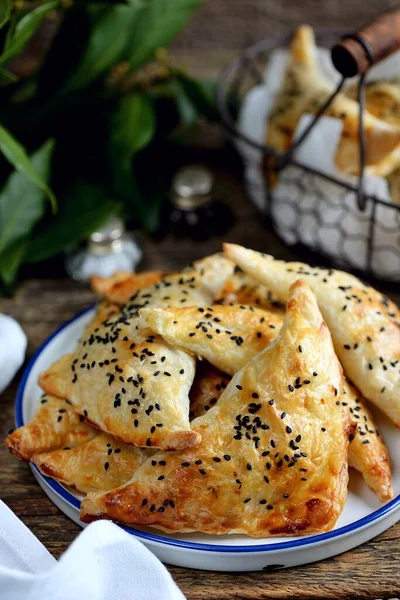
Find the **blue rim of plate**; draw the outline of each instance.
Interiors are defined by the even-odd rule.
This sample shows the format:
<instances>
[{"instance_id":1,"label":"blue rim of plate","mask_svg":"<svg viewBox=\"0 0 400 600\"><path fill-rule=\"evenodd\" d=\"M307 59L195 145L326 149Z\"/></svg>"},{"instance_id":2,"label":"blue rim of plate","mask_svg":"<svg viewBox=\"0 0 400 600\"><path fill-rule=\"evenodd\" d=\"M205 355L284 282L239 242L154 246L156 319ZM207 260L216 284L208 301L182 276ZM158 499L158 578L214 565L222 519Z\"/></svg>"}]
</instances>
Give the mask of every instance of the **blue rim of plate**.
<instances>
[{"instance_id":1,"label":"blue rim of plate","mask_svg":"<svg viewBox=\"0 0 400 600\"><path fill-rule=\"evenodd\" d=\"M145 541L178 547L188 550L198 550L219 553L247 553L270 552L284 550L289 550L322 543L356 531L379 520L396 508L400 508L400 493L397 497L367 516L330 532L273 544L265 544L246 546L237 545L233 546L211 544L187 541L169 538L135 529L118 523L118 526L130 534ZM40 346L35 352L25 368L17 391L15 403L15 419L16 427L24 426L23 413L23 402L25 389L31 370L42 352L55 337L70 325L94 309L93 305L80 312L57 328ZM57 482L41 474L37 466L30 464L33 469L47 484L52 490L66 502L73 507L80 510L80 501L64 487Z\"/></svg>"}]
</instances>

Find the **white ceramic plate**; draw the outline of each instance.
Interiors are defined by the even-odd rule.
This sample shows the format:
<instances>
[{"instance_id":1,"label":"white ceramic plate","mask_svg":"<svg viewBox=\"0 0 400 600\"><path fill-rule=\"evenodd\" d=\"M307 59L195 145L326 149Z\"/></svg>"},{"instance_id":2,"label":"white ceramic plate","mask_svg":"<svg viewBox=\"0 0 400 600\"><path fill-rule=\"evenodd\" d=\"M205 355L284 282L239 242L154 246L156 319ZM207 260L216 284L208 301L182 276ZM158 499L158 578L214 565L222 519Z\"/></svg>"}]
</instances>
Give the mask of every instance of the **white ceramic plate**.
<instances>
[{"instance_id":1,"label":"white ceramic plate","mask_svg":"<svg viewBox=\"0 0 400 600\"><path fill-rule=\"evenodd\" d=\"M223 571L271 570L309 563L333 556L358 546L389 528L400 518L400 432L377 410L376 417L393 461L393 467L395 499L383 506L355 471L351 473L349 492L344 510L334 530L324 534L292 538L252 539L242 535L220 536L209 536L201 534L170 535L149 529L123 528L131 534L136 536L164 562L185 567ZM31 419L37 407L41 391L37 384L39 374L65 353L73 351L84 328L94 314L93 309L88 309L63 325L45 341L32 358L22 378L16 400L16 424L18 428ZM40 474L36 467L32 466L33 472L43 490L64 513L79 525L84 526L79 520L80 496L75 492Z\"/></svg>"}]
</instances>

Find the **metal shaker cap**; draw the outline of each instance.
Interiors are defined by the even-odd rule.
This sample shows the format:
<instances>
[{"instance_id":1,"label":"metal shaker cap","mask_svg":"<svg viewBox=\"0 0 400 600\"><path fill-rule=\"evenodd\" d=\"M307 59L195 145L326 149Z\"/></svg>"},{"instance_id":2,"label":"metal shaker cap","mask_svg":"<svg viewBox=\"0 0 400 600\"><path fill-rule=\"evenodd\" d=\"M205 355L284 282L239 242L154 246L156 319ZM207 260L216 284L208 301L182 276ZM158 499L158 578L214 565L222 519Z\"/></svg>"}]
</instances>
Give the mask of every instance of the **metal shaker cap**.
<instances>
[{"instance_id":1,"label":"metal shaker cap","mask_svg":"<svg viewBox=\"0 0 400 600\"><path fill-rule=\"evenodd\" d=\"M91 234L89 242L89 252L96 254L103 254L115 252L119 252L122 248L122 239L125 233L125 228L123 220L113 215L102 227Z\"/></svg>"},{"instance_id":2,"label":"metal shaker cap","mask_svg":"<svg viewBox=\"0 0 400 600\"><path fill-rule=\"evenodd\" d=\"M194 210L209 203L212 197L211 195L214 183L214 178L211 171L207 168L201 165L191 165L180 168L175 175L172 182L171 197L172 203L178 208L182 210Z\"/></svg>"}]
</instances>

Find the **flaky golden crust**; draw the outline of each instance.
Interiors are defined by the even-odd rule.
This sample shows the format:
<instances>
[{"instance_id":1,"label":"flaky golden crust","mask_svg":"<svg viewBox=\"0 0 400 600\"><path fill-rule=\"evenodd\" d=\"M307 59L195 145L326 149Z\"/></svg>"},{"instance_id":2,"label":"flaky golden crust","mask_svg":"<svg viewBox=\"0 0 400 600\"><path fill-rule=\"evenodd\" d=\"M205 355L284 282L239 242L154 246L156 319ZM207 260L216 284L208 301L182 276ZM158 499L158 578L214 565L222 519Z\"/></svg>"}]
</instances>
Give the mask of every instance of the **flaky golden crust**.
<instances>
[{"instance_id":1,"label":"flaky golden crust","mask_svg":"<svg viewBox=\"0 0 400 600\"><path fill-rule=\"evenodd\" d=\"M116 440L107 434L99 433L94 439L75 447L69 447L49 452L34 454L31 459L44 475L57 480L63 484L74 488L83 493L95 491L106 491L119 486L129 481L139 466L145 462L155 451L147 450L133 447Z\"/></svg>"},{"instance_id":2,"label":"flaky golden crust","mask_svg":"<svg viewBox=\"0 0 400 600\"><path fill-rule=\"evenodd\" d=\"M118 314L112 317L89 335L83 338L76 351L72 363L70 399L77 411L98 428L127 443L143 447L160 447L166 449L178 449L195 445L200 441L200 434L191 430L189 420L189 391L194 377L195 361L187 352L172 347L158 336L154 336L148 331L138 331L138 312L140 308L153 305L163 306L208 305L220 290L225 280L233 272L233 264L219 255L215 255L196 262L192 268L166 277L149 287L138 291Z\"/></svg>"},{"instance_id":3,"label":"flaky golden crust","mask_svg":"<svg viewBox=\"0 0 400 600\"><path fill-rule=\"evenodd\" d=\"M281 315L283 320L285 306L277 300L275 296L264 286L249 276L242 272L237 272L230 276L226 281L221 291L215 299L215 303L226 304L240 304L256 306Z\"/></svg>"},{"instance_id":4,"label":"flaky golden crust","mask_svg":"<svg viewBox=\"0 0 400 600\"><path fill-rule=\"evenodd\" d=\"M73 358L73 354L66 354L52 364L47 370L40 374L38 384L45 393L64 399L68 397L71 385L71 366Z\"/></svg>"},{"instance_id":5,"label":"flaky golden crust","mask_svg":"<svg viewBox=\"0 0 400 600\"><path fill-rule=\"evenodd\" d=\"M333 84L322 75L318 63L314 35L311 27L303 25L297 29L290 47L288 65L282 87L276 97L274 106L270 116L266 138L267 144L279 152L284 152L290 148L299 120L303 114L315 114L334 90ZM340 92L324 112L324 116L339 118L343 124L342 134L335 159L339 171L355 174L359 172L359 103ZM365 110L364 115L364 122L366 141L366 165L374 165L380 161L400 143L400 128L378 119Z\"/></svg>"},{"instance_id":6,"label":"flaky golden crust","mask_svg":"<svg viewBox=\"0 0 400 600\"><path fill-rule=\"evenodd\" d=\"M205 360L202 360L197 362L195 379L189 394L190 400L190 410L189 417L192 419L203 415L212 407L216 404L219 398L231 379L231 377L217 369Z\"/></svg>"},{"instance_id":7,"label":"flaky golden crust","mask_svg":"<svg viewBox=\"0 0 400 600\"><path fill-rule=\"evenodd\" d=\"M72 368L72 362L74 358L74 354L66 354L52 364L47 370L40 374L38 383L45 393L64 399L68 398L71 392ZM95 315L86 327L84 332L83 337L88 336L103 324L103 322L119 312L119 307L115 304L110 303L106 300L102 300L97 303Z\"/></svg>"},{"instance_id":8,"label":"flaky golden crust","mask_svg":"<svg viewBox=\"0 0 400 600\"><path fill-rule=\"evenodd\" d=\"M356 429L350 438L349 455L349 466L353 467L361 473L366 483L377 495L383 503L393 499L392 476L388 451L382 438L378 431L373 415L368 408L365 400L357 389L346 380L344 387L344 395L342 399L342 405L346 415L350 417L356 424Z\"/></svg>"},{"instance_id":9,"label":"flaky golden crust","mask_svg":"<svg viewBox=\"0 0 400 600\"><path fill-rule=\"evenodd\" d=\"M330 329L337 354L347 376L357 387L365 398L373 402L386 413L399 428L400 426L400 396L398 392L400 381L400 311L394 303L374 289L365 285L357 278L347 273L331 269L313 268L302 263L287 263L248 249L230 244L224 244L226 254L242 268L267 286L283 301L288 297L290 285L300 276L307 281L315 293L322 313Z\"/></svg>"},{"instance_id":10,"label":"flaky golden crust","mask_svg":"<svg viewBox=\"0 0 400 600\"><path fill-rule=\"evenodd\" d=\"M115 303L121 306L128 302L131 297L138 291L155 283L161 279L165 274L161 272L150 272L136 273L121 271L117 271L113 276L109 277L93 276L90 281L93 291L110 302Z\"/></svg>"},{"instance_id":11,"label":"flaky golden crust","mask_svg":"<svg viewBox=\"0 0 400 600\"><path fill-rule=\"evenodd\" d=\"M159 452L142 465L128 484L104 494L89 494L82 504L81 517L86 522L103 517L131 524L148 525L172 532L200 531L212 534L243 533L255 537L307 534L331 530L341 512L346 498L348 444L341 409L336 403L343 386L342 370L334 352L329 331L321 317L314 296L306 284L298 282L291 291L285 323L277 340L254 358L234 377L221 396L218 403L203 416L194 420L191 427L202 436L202 442L197 447L174 453Z\"/></svg>"},{"instance_id":12,"label":"flaky golden crust","mask_svg":"<svg viewBox=\"0 0 400 600\"><path fill-rule=\"evenodd\" d=\"M336 402L341 402L346 426L350 418L357 426L350 438L349 451L349 465L357 469L362 475L366 483L377 495L383 503L393 498L392 478L389 455L383 439L379 433L373 415L367 406L366 401L357 389L345 379L344 384L344 398ZM191 410L191 419L204 415L211 407L216 405L220 397L230 380L229 376L216 369L206 361L200 361L196 371L194 383L190 392Z\"/></svg>"},{"instance_id":13,"label":"flaky golden crust","mask_svg":"<svg viewBox=\"0 0 400 600\"><path fill-rule=\"evenodd\" d=\"M139 327L151 329L155 333L161 335L165 341L176 347L183 349L205 359L222 371L231 375L238 371L256 354L262 350L275 338L283 323L283 316L256 307L245 305L219 305L206 307L170 308L145 308L140 311Z\"/></svg>"},{"instance_id":14,"label":"flaky golden crust","mask_svg":"<svg viewBox=\"0 0 400 600\"><path fill-rule=\"evenodd\" d=\"M73 409L69 401L50 396L42 395L39 408L32 420L26 425L21 427L8 435L5 441L6 446L19 460L30 461L33 454L49 451L67 446L73 447L90 440L97 435L97 431L84 421Z\"/></svg>"}]
</instances>

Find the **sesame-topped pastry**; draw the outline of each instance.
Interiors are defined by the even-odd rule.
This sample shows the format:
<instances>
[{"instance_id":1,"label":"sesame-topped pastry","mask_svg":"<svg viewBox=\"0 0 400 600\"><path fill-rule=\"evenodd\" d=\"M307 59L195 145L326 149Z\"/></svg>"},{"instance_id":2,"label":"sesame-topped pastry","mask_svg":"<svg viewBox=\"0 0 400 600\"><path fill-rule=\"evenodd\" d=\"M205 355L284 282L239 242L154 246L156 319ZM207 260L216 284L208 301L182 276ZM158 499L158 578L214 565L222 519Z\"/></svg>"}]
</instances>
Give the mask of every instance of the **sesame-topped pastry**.
<instances>
[{"instance_id":1,"label":"sesame-topped pastry","mask_svg":"<svg viewBox=\"0 0 400 600\"><path fill-rule=\"evenodd\" d=\"M268 289L253 278L242 272L237 272L230 276L226 281L221 291L216 297L215 302L222 304L245 304L259 307L279 314L284 315L284 305L278 301Z\"/></svg>"},{"instance_id":2,"label":"sesame-topped pastry","mask_svg":"<svg viewBox=\"0 0 400 600\"><path fill-rule=\"evenodd\" d=\"M204 414L214 406L231 379L231 377L217 369L205 360L199 360L196 366L196 373L192 387L189 394L190 402L190 420Z\"/></svg>"},{"instance_id":3,"label":"sesame-topped pastry","mask_svg":"<svg viewBox=\"0 0 400 600\"><path fill-rule=\"evenodd\" d=\"M361 473L366 483L377 495L382 502L387 502L393 498L392 477L389 457L387 449L381 436L378 431L374 418L363 397L354 386L345 380L343 397L341 403L347 418L350 412L350 417L357 425L356 429L350 437L349 458L349 466L353 467Z\"/></svg>"},{"instance_id":4,"label":"sesame-topped pastry","mask_svg":"<svg viewBox=\"0 0 400 600\"><path fill-rule=\"evenodd\" d=\"M266 137L267 144L279 152L285 152L291 147L296 129L303 114L315 114L334 91L334 85L320 72L314 35L311 27L302 24L296 31L290 46L287 68L281 88L278 92L269 119ZM359 103L340 92L324 112L324 116L335 117L341 120L344 125L335 158L336 165L340 171L357 175L359 168ZM400 141L400 128L377 118L365 110L364 115L364 122L366 142L366 165L374 165L383 159Z\"/></svg>"},{"instance_id":5,"label":"sesame-topped pastry","mask_svg":"<svg viewBox=\"0 0 400 600\"><path fill-rule=\"evenodd\" d=\"M38 380L38 384L42 389L46 393L63 399L67 397L71 386L71 367L73 358L73 354L66 354L56 361L45 371L41 373Z\"/></svg>"},{"instance_id":6,"label":"sesame-topped pastry","mask_svg":"<svg viewBox=\"0 0 400 600\"><path fill-rule=\"evenodd\" d=\"M150 328L153 332L162 336L164 340L173 346L181 348L205 359L223 372L233 375L239 370L256 354L265 348L276 335L283 323L283 316L253 306L245 305L216 305L203 308L192 307L184 308L145 308L140 311L140 319L139 324L144 328Z\"/></svg>"},{"instance_id":7,"label":"sesame-topped pastry","mask_svg":"<svg viewBox=\"0 0 400 600\"><path fill-rule=\"evenodd\" d=\"M300 277L307 281L317 296L319 306L331 332L337 354L347 376L357 387L365 398L376 404L400 428L400 396L398 391L400 383L400 310L393 302L371 287L365 285L356 277L344 272L323 268L314 268L302 263L292 263L276 260L264 254L232 244L225 244L224 248L227 256L245 271L268 287L283 301L288 298L290 285Z\"/></svg>"},{"instance_id":8,"label":"sesame-topped pastry","mask_svg":"<svg viewBox=\"0 0 400 600\"><path fill-rule=\"evenodd\" d=\"M284 325L276 341L251 360L233 378L214 407L192 422L192 428L202 436L202 442L196 447L172 453L159 452L141 466L129 483L111 492L89 494L81 505L81 518L86 522L101 518L107 518L126 523L151 526L170 532L199 531L212 534L241 533L256 537L306 534L331 530L344 507L348 477L347 459L348 437L354 428L343 424L341 408L335 404L343 388L342 371L334 351L329 331L322 318L314 296L307 284L297 281L291 291Z\"/></svg>"},{"instance_id":9,"label":"sesame-topped pastry","mask_svg":"<svg viewBox=\"0 0 400 600\"><path fill-rule=\"evenodd\" d=\"M32 461L44 475L52 478L81 492L86 493L93 491L106 491L119 486L129 481L139 466L156 451L138 448L116 440L106 433L98 433L92 440L75 447L64 447L54 451L36 454L32 455Z\"/></svg>"},{"instance_id":10,"label":"sesame-topped pastry","mask_svg":"<svg viewBox=\"0 0 400 600\"><path fill-rule=\"evenodd\" d=\"M40 374L38 382L39 386L48 394L55 396L62 399L67 398L71 385L71 366L74 358L73 354L66 354L56 361L45 371ZM86 327L82 337L89 335L105 321L113 315L117 314L120 309L118 305L109 302L105 300L102 300L97 303L95 316L91 320Z\"/></svg>"},{"instance_id":11,"label":"sesame-topped pastry","mask_svg":"<svg viewBox=\"0 0 400 600\"><path fill-rule=\"evenodd\" d=\"M76 412L69 401L44 394L41 398L39 408L31 421L8 435L5 441L6 446L19 460L30 461L33 454L49 451L67 446L73 447L88 441L97 436L97 431L87 423Z\"/></svg>"},{"instance_id":12,"label":"sesame-topped pastry","mask_svg":"<svg viewBox=\"0 0 400 600\"><path fill-rule=\"evenodd\" d=\"M77 411L96 427L127 443L142 447L160 447L166 449L175 449L192 446L200 441L200 434L191 430L189 419L189 391L195 374L195 362L192 356L182 350L174 348L162 339L148 332L138 331L138 310L146 306L208 306L233 270L233 263L219 255L213 255L197 262L191 268L180 273L168 275L151 286L138 291L118 314L113 316L82 339L75 353L71 366L71 384L67 394Z\"/></svg>"},{"instance_id":13,"label":"sesame-topped pastry","mask_svg":"<svg viewBox=\"0 0 400 600\"><path fill-rule=\"evenodd\" d=\"M135 273L122 271L118 271L109 277L93 276L90 280L91 286L94 292L108 301L119 305L123 305L128 302L131 297L140 289L147 287L160 280L165 275L161 272L151 272Z\"/></svg>"}]
</instances>

